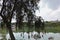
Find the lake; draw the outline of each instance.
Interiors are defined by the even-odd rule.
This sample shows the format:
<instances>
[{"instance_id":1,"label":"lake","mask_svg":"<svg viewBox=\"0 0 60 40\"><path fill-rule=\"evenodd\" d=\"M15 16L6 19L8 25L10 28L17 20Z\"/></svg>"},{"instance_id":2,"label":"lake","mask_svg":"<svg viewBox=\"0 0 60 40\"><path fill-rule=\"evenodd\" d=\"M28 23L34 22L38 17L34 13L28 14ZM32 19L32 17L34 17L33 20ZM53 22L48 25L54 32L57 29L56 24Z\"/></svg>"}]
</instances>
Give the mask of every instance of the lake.
<instances>
[{"instance_id":1,"label":"lake","mask_svg":"<svg viewBox=\"0 0 60 40\"><path fill-rule=\"evenodd\" d=\"M50 32L48 33L44 33L40 32L40 37L42 38L37 38L35 39L34 36L34 35L39 34L37 32L33 32L31 33L30 31L29 36L27 32L22 33L24 32L16 32L18 33L13 33L16 39L17 40L56 40L60 40L60 33L54 33ZM6 37L6 40L10 39L9 33L7 33L5 39ZM0 39L2 39L3 38L0 34ZM30 36L30 38L27 37ZM43 36L42 37L42 35L43 35Z\"/></svg>"}]
</instances>

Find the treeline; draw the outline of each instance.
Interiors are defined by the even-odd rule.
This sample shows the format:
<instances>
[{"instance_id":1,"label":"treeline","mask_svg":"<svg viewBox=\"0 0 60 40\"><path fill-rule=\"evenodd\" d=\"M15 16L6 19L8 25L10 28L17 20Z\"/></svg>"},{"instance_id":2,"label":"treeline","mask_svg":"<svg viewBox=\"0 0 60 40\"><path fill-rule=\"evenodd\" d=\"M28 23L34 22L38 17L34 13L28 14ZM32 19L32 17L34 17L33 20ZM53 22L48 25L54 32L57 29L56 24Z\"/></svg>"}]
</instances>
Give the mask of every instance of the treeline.
<instances>
[{"instance_id":1,"label":"treeline","mask_svg":"<svg viewBox=\"0 0 60 40\"><path fill-rule=\"evenodd\" d=\"M57 21L53 22L50 21L51 22L47 21L49 22L45 22L45 27L55 27L60 26L60 22L55 22Z\"/></svg>"}]
</instances>

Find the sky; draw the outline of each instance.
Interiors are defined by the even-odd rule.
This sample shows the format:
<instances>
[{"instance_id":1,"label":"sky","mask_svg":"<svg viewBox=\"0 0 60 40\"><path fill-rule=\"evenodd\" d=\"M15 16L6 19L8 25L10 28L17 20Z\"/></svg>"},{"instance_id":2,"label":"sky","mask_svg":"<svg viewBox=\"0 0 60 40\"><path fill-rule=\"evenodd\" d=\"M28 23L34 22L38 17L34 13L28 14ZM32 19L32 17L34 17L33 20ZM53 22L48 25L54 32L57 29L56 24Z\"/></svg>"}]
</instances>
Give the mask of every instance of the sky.
<instances>
[{"instance_id":1,"label":"sky","mask_svg":"<svg viewBox=\"0 0 60 40\"><path fill-rule=\"evenodd\" d=\"M39 5L38 3L39 8L39 12L37 9L36 14L37 16L41 16L45 21L51 21L60 20L60 0L40 0Z\"/></svg>"},{"instance_id":2,"label":"sky","mask_svg":"<svg viewBox=\"0 0 60 40\"><path fill-rule=\"evenodd\" d=\"M40 10L37 10L35 14L38 16L40 16L46 21L51 21L60 20L60 0L40 0L39 5L38 3L39 9ZM13 18L13 23L15 21ZM0 1L1 4L3 2L1 1Z\"/></svg>"}]
</instances>

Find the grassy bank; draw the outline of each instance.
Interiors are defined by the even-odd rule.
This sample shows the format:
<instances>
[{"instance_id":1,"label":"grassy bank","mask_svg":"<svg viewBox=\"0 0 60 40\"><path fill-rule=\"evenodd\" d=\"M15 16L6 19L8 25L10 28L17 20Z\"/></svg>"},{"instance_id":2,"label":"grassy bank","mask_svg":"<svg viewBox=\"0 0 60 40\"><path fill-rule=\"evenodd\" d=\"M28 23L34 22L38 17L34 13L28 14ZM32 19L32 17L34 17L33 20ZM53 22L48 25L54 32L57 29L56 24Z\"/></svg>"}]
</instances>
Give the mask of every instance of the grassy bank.
<instances>
[{"instance_id":1,"label":"grassy bank","mask_svg":"<svg viewBox=\"0 0 60 40\"><path fill-rule=\"evenodd\" d=\"M50 32L56 32L60 33L60 26L56 26L58 27L45 27L45 30L43 31ZM19 30L15 31L13 32L19 32L24 31L25 33L25 31L28 32L28 28L25 27L23 31L23 28L22 30L17 29ZM0 33L5 34L9 32L5 29L0 29ZM31 30L33 30L32 28ZM39 30L40 30L40 29L39 28Z\"/></svg>"},{"instance_id":2,"label":"grassy bank","mask_svg":"<svg viewBox=\"0 0 60 40\"><path fill-rule=\"evenodd\" d=\"M56 23L52 22L46 22L45 24L45 28L46 32L59 32L60 34L60 22L54 22Z\"/></svg>"}]
</instances>

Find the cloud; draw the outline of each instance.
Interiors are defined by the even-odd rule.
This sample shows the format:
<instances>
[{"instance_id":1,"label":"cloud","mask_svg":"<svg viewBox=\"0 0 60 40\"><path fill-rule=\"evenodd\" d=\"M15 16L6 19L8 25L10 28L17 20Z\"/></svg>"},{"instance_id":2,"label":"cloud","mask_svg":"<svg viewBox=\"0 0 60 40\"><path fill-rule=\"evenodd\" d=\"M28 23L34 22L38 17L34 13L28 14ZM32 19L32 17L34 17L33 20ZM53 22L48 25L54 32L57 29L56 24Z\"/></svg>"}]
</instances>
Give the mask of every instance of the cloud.
<instances>
[{"instance_id":1,"label":"cloud","mask_svg":"<svg viewBox=\"0 0 60 40\"><path fill-rule=\"evenodd\" d=\"M40 11L41 12L37 11L36 12L37 17L38 16L42 16L45 21L47 20L48 21L54 20L53 21L58 19L59 21L60 19L60 4L58 4L59 2L58 1L60 0L41 0L39 4L38 4L40 8L39 7ZM56 3L57 6L55 6ZM48 4L49 4L49 5L48 6Z\"/></svg>"},{"instance_id":2,"label":"cloud","mask_svg":"<svg viewBox=\"0 0 60 40\"><path fill-rule=\"evenodd\" d=\"M59 19L60 21L60 7L57 8L57 9L50 14L50 18L51 20L55 20Z\"/></svg>"},{"instance_id":3,"label":"cloud","mask_svg":"<svg viewBox=\"0 0 60 40\"><path fill-rule=\"evenodd\" d=\"M60 0L41 0L48 5L48 7L54 10L56 10L60 5Z\"/></svg>"},{"instance_id":4,"label":"cloud","mask_svg":"<svg viewBox=\"0 0 60 40\"><path fill-rule=\"evenodd\" d=\"M47 3L49 8L54 9L52 10L56 10L60 5L60 0L48 0Z\"/></svg>"}]
</instances>

